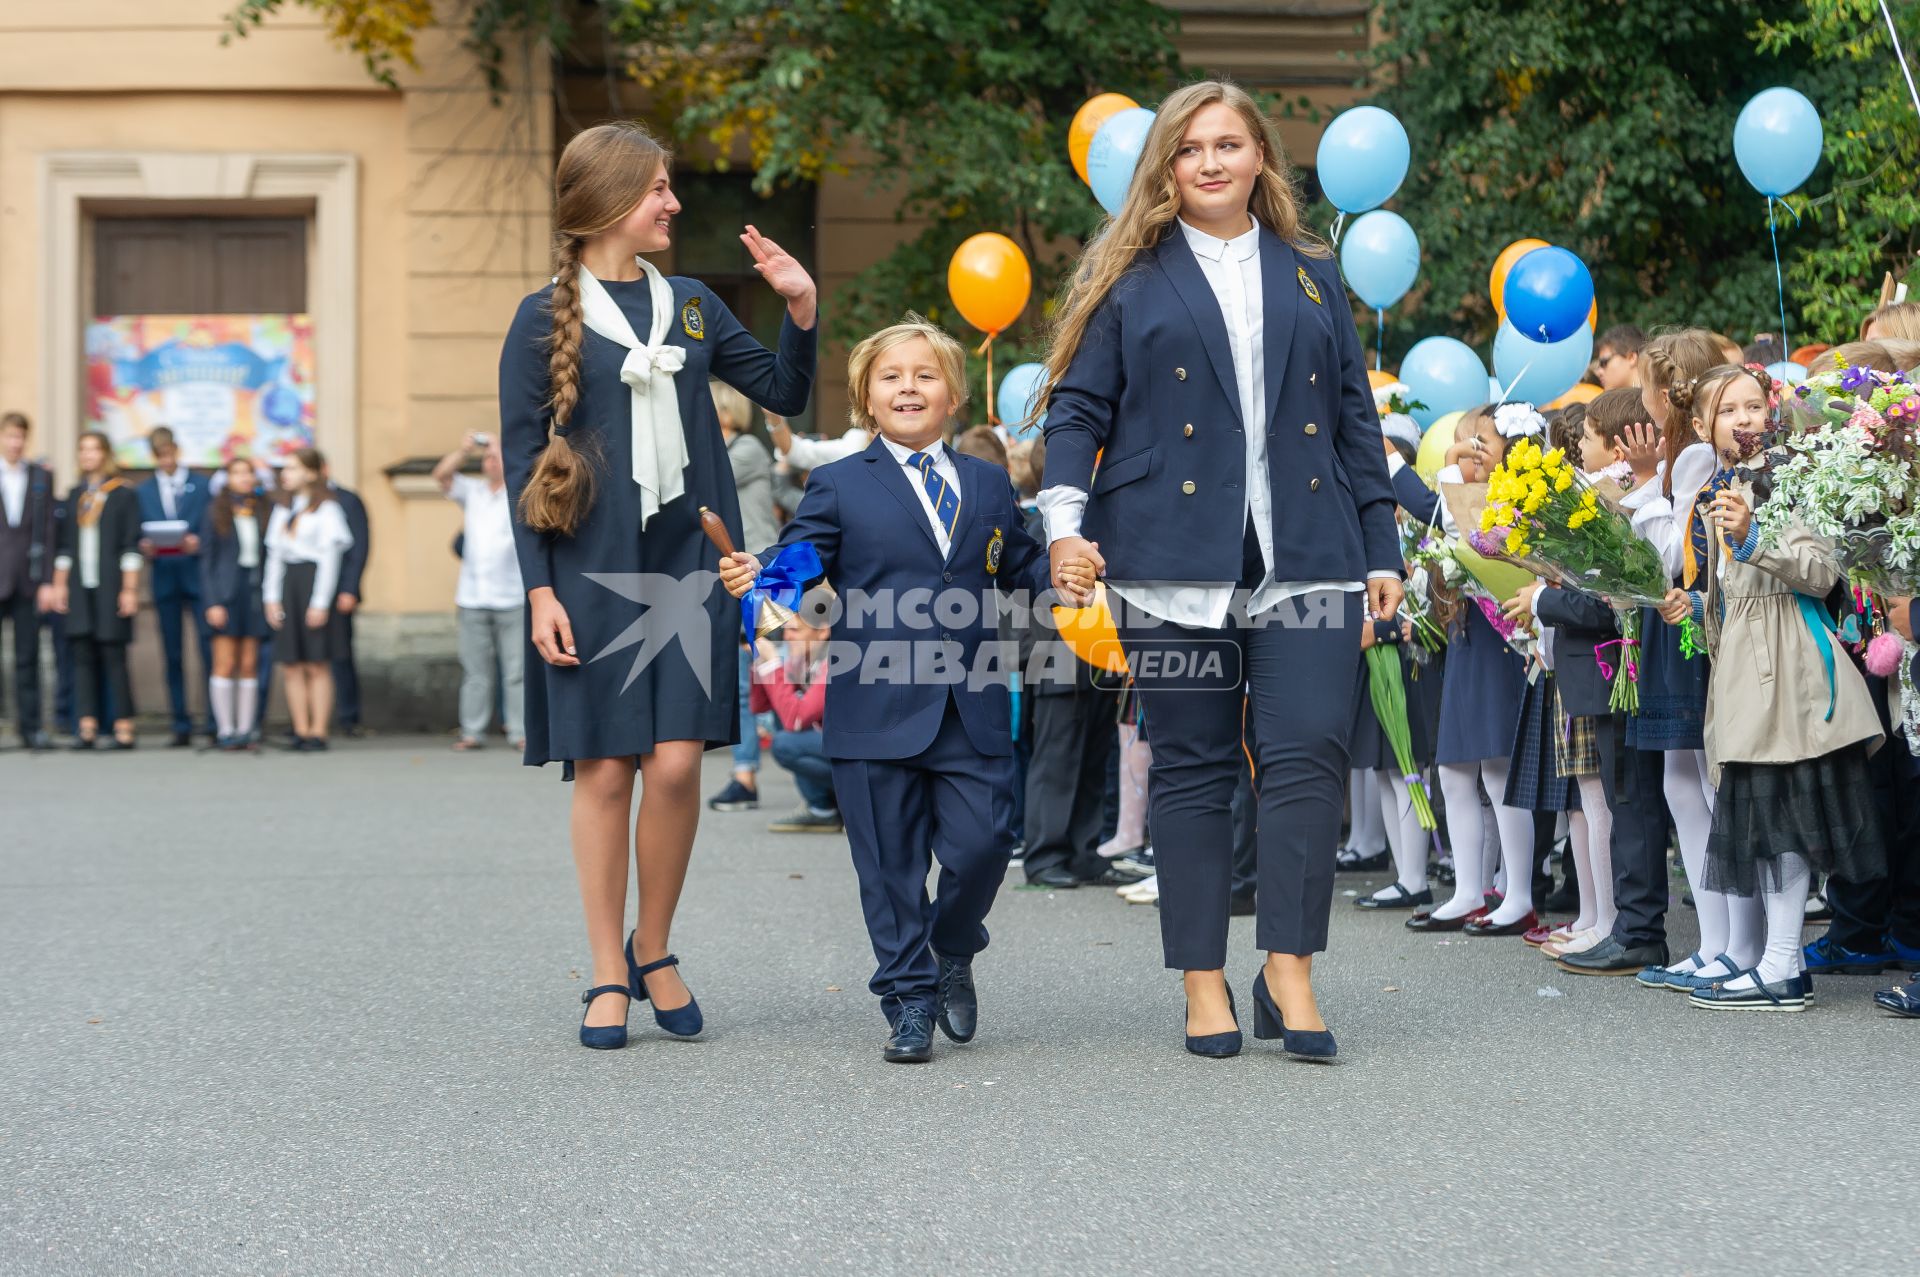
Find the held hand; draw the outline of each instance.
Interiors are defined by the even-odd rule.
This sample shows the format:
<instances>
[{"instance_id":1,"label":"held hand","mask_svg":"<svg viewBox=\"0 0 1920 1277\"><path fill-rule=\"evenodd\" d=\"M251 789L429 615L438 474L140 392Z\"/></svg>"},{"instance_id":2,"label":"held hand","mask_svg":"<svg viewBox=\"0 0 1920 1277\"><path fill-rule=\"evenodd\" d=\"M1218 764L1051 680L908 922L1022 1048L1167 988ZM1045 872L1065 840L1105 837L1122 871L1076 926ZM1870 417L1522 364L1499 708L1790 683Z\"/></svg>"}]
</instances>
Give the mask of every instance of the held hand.
<instances>
[{"instance_id":1,"label":"held hand","mask_svg":"<svg viewBox=\"0 0 1920 1277\"><path fill-rule=\"evenodd\" d=\"M1401 622L1401 634L1403 643L1412 643L1415 637L1413 624L1411 620L1403 618Z\"/></svg>"},{"instance_id":2,"label":"held hand","mask_svg":"<svg viewBox=\"0 0 1920 1277\"><path fill-rule=\"evenodd\" d=\"M1078 537L1062 537L1049 545L1052 586L1073 606L1086 606L1091 603L1094 593L1091 583L1085 580L1085 568L1090 567L1096 576L1105 574L1105 560L1098 552L1097 544Z\"/></svg>"},{"instance_id":3,"label":"held hand","mask_svg":"<svg viewBox=\"0 0 1920 1277\"><path fill-rule=\"evenodd\" d=\"M270 627L275 630L281 629L284 625L286 615L284 606L279 603L268 602L264 606L265 617Z\"/></svg>"},{"instance_id":4,"label":"held hand","mask_svg":"<svg viewBox=\"0 0 1920 1277\"><path fill-rule=\"evenodd\" d=\"M51 583L40 585L36 591L36 610L41 614L53 613L56 609L55 603L56 597L63 597L56 594L56 588ZM63 600L59 606L58 611L65 612L65 605Z\"/></svg>"},{"instance_id":5,"label":"held hand","mask_svg":"<svg viewBox=\"0 0 1920 1277\"><path fill-rule=\"evenodd\" d=\"M69 613L70 603L69 588L63 585L52 585L46 588L50 591L48 611L63 615Z\"/></svg>"},{"instance_id":6,"label":"held hand","mask_svg":"<svg viewBox=\"0 0 1920 1277\"><path fill-rule=\"evenodd\" d=\"M550 587L541 587L528 592L532 638L537 651L551 666L569 667L579 665L568 615Z\"/></svg>"},{"instance_id":7,"label":"held hand","mask_svg":"<svg viewBox=\"0 0 1920 1277\"><path fill-rule=\"evenodd\" d=\"M1635 423L1626 427L1620 439L1621 458L1627 462L1633 473L1637 486L1656 478L1658 461L1660 457L1660 434L1651 423Z\"/></svg>"},{"instance_id":8,"label":"held hand","mask_svg":"<svg viewBox=\"0 0 1920 1277\"><path fill-rule=\"evenodd\" d=\"M200 538L195 534L189 533L184 536L182 544L183 552L190 555L199 553L201 546Z\"/></svg>"},{"instance_id":9,"label":"held hand","mask_svg":"<svg viewBox=\"0 0 1920 1277\"><path fill-rule=\"evenodd\" d=\"M777 453L783 456L791 450L793 443L793 434L786 418L777 414L763 410L770 438Z\"/></svg>"},{"instance_id":10,"label":"held hand","mask_svg":"<svg viewBox=\"0 0 1920 1277\"><path fill-rule=\"evenodd\" d=\"M341 592L336 596L335 607L343 615L351 615L357 607L357 597L351 593Z\"/></svg>"},{"instance_id":11,"label":"held hand","mask_svg":"<svg viewBox=\"0 0 1920 1277\"><path fill-rule=\"evenodd\" d=\"M721 559L719 565L719 572L723 586L734 598L741 598L750 590L758 574L760 564L753 555L743 552L736 552Z\"/></svg>"},{"instance_id":12,"label":"held hand","mask_svg":"<svg viewBox=\"0 0 1920 1277\"><path fill-rule=\"evenodd\" d=\"M219 605L214 605L205 609L205 618L209 626L215 629L224 629L228 622L228 613L226 607Z\"/></svg>"},{"instance_id":13,"label":"held hand","mask_svg":"<svg viewBox=\"0 0 1920 1277\"><path fill-rule=\"evenodd\" d=\"M328 613L326 609L309 607L304 614L304 621L307 628L316 630L324 627L327 623Z\"/></svg>"},{"instance_id":14,"label":"held hand","mask_svg":"<svg viewBox=\"0 0 1920 1277\"><path fill-rule=\"evenodd\" d=\"M151 539L143 536L137 542L138 551L145 557L150 558L155 557L156 547Z\"/></svg>"},{"instance_id":15,"label":"held hand","mask_svg":"<svg viewBox=\"0 0 1920 1277\"><path fill-rule=\"evenodd\" d=\"M1386 578L1369 579L1366 590L1369 610L1374 617L1383 620L1393 620L1405 596L1404 583L1398 578Z\"/></svg>"},{"instance_id":16,"label":"held hand","mask_svg":"<svg viewBox=\"0 0 1920 1277\"><path fill-rule=\"evenodd\" d=\"M1885 603L1888 618L1895 632L1902 638L1909 642L1915 641L1912 623L1912 599L1908 597L1889 597Z\"/></svg>"},{"instance_id":17,"label":"held hand","mask_svg":"<svg viewBox=\"0 0 1920 1277\"><path fill-rule=\"evenodd\" d=\"M1712 511L1712 517L1722 530L1731 545L1738 546L1745 541L1751 525L1752 511L1740 494L1730 490L1723 490L1716 494Z\"/></svg>"},{"instance_id":18,"label":"held hand","mask_svg":"<svg viewBox=\"0 0 1920 1277\"><path fill-rule=\"evenodd\" d=\"M1691 600L1686 590L1674 588L1669 590L1659 610L1662 617L1668 624L1677 625L1691 616L1692 608Z\"/></svg>"},{"instance_id":19,"label":"held hand","mask_svg":"<svg viewBox=\"0 0 1920 1277\"><path fill-rule=\"evenodd\" d=\"M135 616L138 610L138 599L137 592L132 589L123 589L118 592L116 609L119 617L128 618Z\"/></svg>"},{"instance_id":20,"label":"held hand","mask_svg":"<svg viewBox=\"0 0 1920 1277\"><path fill-rule=\"evenodd\" d=\"M1534 601L1544 585L1538 581L1522 587L1503 606L1503 617L1516 624L1521 624L1533 615Z\"/></svg>"},{"instance_id":21,"label":"held hand","mask_svg":"<svg viewBox=\"0 0 1920 1277\"><path fill-rule=\"evenodd\" d=\"M758 232L751 224L740 237L754 260L754 268L789 305L789 313L802 328L812 328L818 288L812 278L800 263L775 243Z\"/></svg>"}]
</instances>

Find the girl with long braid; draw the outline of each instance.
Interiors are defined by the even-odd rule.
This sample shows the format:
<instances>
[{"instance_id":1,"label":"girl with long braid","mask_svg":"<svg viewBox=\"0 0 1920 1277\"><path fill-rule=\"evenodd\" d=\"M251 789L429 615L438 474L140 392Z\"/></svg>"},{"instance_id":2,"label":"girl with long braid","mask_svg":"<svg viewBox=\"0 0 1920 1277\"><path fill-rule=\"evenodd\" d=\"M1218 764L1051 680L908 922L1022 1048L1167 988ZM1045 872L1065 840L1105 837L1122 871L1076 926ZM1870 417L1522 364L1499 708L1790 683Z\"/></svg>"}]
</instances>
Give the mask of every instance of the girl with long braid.
<instances>
[{"instance_id":1,"label":"girl with long braid","mask_svg":"<svg viewBox=\"0 0 1920 1277\"><path fill-rule=\"evenodd\" d=\"M668 151L636 124L612 122L583 131L564 148L555 177L553 284L522 301L505 342L500 373L502 440L535 661L525 681L528 766L562 760L573 783L571 830L593 964L580 1041L597 1050L624 1046L630 1000L651 1000L659 1027L684 1038L703 1028L699 1006L678 974L668 938L697 826L701 753L738 740L737 610L710 574L716 556L700 525L701 506L717 512L737 545L743 542L737 495L708 384L718 378L768 410L790 417L806 408L815 366L816 285L799 262L749 226L741 237L758 271L787 304L777 352L765 350L705 284L666 276L640 255L667 251L680 205L671 188ZM630 934L625 925L629 817L636 769L643 789L631 845L639 884L639 920ZM670 602L677 582L681 600L696 596L707 623L688 626Z\"/></svg>"}]
</instances>

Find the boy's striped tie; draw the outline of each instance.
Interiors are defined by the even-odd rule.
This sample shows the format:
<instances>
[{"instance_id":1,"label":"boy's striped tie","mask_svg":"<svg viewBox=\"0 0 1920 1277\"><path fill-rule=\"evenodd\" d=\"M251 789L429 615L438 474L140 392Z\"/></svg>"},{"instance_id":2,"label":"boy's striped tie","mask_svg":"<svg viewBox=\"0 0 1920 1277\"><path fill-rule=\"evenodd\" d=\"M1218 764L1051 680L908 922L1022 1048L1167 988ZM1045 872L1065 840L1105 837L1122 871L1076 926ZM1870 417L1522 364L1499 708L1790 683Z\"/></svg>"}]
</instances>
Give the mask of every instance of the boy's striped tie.
<instances>
[{"instance_id":1,"label":"boy's striped tie","mask_svg":"<svg viewBox=\"0 0 1920 1277\"><path fill-rule=\"evenodd\" d=\"M937 517L945 528L950 544L954 538L961 503L959 496L935 468L933 458L924 452L915 452L908 459L909 463L920 471L924 488L930 497Z\"/></svg>"}]
</instances>

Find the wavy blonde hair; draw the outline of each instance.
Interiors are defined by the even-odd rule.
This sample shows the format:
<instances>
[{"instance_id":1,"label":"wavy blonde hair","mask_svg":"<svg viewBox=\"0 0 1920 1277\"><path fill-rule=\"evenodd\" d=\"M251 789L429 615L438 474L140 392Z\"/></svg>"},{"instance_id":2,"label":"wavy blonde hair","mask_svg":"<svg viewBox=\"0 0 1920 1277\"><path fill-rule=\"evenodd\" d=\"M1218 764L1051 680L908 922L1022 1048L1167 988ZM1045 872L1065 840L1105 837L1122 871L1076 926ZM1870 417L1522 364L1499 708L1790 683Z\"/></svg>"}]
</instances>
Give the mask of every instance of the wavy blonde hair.
<instances>
[{"instance_id":1,"label":"wavy blonde hair","mask_svg":"<svg viewBox=\"0 0 1920 1277\"><path fill-rule=\"evenodd\" d=\"M1263 155L1247 210L1255 220L1308 256L1329 257L1331 249L1304 227L1294 174L1275 125L1244 90L1227 80L1205 80L1174 91L1160 105L1137 164L1123 206L1090 241L1061 298L1046 364L1045 384L1025 425L1044 412L1051 392L1073 360L1094 314L1141 255L1157 246L1175 222L1182 202L1173 169L1176 155L1194 117L1205 108L1221 102L1239 113Z\"/></svg>"}]
</instances>

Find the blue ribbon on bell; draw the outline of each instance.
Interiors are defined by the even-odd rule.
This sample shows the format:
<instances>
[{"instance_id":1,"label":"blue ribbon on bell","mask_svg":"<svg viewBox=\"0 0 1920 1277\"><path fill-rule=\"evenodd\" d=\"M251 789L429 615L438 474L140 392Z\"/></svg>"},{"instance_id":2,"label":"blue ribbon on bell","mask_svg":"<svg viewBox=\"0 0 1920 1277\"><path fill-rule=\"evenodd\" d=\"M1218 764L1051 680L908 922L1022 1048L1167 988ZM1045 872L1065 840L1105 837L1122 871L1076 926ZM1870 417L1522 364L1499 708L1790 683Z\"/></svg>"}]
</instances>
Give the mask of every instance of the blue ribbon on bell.
<instances>
[{"instance_id":1,"label":"blue ribbon on bell","mask_svg":"<svg viewBox=\"0 0 1920 1277\"><path fill-rule=\"evenodd\" d=\"M745 629L749 638L758 636L756 624L762 602L771 601L796 612L808 584L825 574L816 548L807 542L796 542L781 549L757 574L754 585L740 600Z\"/></svg>"}]
</instances>

